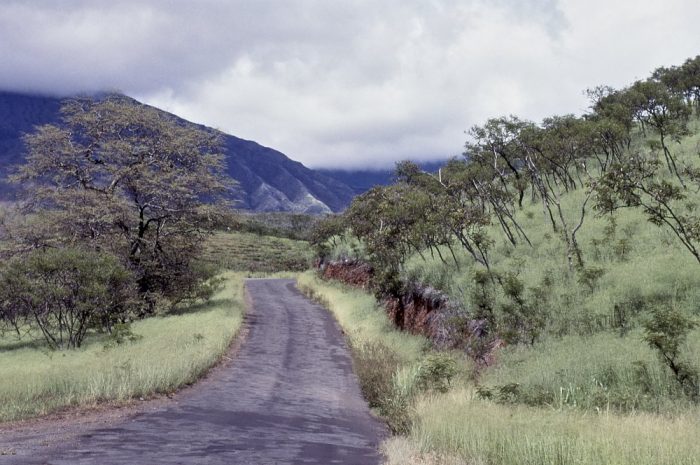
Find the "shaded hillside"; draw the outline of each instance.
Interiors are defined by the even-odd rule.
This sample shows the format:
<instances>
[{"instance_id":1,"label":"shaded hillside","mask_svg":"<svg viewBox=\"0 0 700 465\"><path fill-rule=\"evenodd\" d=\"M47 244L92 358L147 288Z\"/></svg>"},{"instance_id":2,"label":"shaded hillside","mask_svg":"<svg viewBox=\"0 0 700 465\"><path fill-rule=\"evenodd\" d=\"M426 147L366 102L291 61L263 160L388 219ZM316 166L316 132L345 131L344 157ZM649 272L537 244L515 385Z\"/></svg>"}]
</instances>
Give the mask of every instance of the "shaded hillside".
<instances>
[{"instance_id":1,"label":"shaded hillside","mask_svg":"<svg viewBox=\"0 0 700 465\"><path fill-rule=\"evenodd\" d=\"M257 211L285 211L309 213L323 213L341 210L347 206L355 194L352 189L340 181L309 169L300 163L290 159L280 152L251 141L224 134L224 144L227 157L229 175L238 181L235 197L240 208ZM21 139L22 134L29 132L37 125L59 122L60 98L0 92L0 176L6 176L10 167L23 161L24 149ZM15 195L12 188L3 182L0 186L0 200L12 200ZM178 118L183 124L187 121Z\"/></svg>"},{"instance_id":2,"label":"shaded hillside","mask_svg":"<svg viewBox=\"0 0 700 465\"><path fill-rule=\"evenodd\" d=\"M58 99L50 97L33 96L0 92L0 177L4 178L10 167L22 161L24 148L20 135L32 131L33 126L55 122L58 118L60 103ZM4 181L0 181L0 200L10 200L13 196L13 188Z\"/></svg>"}]
</instances>

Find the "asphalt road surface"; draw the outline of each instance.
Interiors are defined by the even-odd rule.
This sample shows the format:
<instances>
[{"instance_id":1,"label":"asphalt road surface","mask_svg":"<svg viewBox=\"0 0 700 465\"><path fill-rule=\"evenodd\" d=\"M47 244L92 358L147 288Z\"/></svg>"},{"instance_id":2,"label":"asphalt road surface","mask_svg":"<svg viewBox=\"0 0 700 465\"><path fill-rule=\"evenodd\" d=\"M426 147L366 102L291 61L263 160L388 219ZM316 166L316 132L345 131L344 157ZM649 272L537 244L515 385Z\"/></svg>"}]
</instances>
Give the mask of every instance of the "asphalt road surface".
<instances>
[{"instance_id":1,"label":"asphalt road surface","mask_svg":"<svg viewBox=\"0 0 700 465\"><path fill-rule=\"evenodd\" d=\"M33 452L33 457L20 455L0 457L0 464L110 465L115 464L252 464L256 465L277 464L379 464L382 460L376 448L384 430L378 421L372 417L361 395L344 339L335 321L329 313L300 294L292 280L265 279L246 281L252 304L247 317L248 334L234 361L221 372L180 396L173 403L158 411L139 414L125 422L89 432L70 443Z\"/></svg>"}]
</instances>

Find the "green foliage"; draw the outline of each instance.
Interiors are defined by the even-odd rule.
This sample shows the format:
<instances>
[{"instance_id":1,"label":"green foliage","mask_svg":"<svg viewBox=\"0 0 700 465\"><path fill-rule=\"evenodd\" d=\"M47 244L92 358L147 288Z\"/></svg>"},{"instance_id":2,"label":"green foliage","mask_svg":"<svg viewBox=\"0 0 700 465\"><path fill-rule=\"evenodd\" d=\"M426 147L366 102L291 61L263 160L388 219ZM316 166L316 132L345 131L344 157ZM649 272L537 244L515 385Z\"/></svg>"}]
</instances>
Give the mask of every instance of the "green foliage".
<instances>
[{"instance_id":1,"label":"green foliage","mask_svg":"<svg viewBox=\"0 0 700 465\"><path fill-rule=\"evenodd\" d=\"M645 331L644 340L657 351L663 363L669 368L687 396L696 402L700 397L700 371L686 361L681 360L682 353L682 347L686 340L688 335L697 325L695 321L673 307L668 308L658 308L652 313L652 317L644 325Z\"/></svg>"},{"instance_id":2,"label":"green foliage","mask_svg":"<svg viewBox=\"0 0 700 465\"><path fill-rule=\"evenodd\" d=\"M502 287L505 300L501 305L502 322L500 334L510 343L526 342L533 345L539 337L545 323L543 311L525 296L525 285L518 275L512 272L507 272L498 280Z\"/></svg>"},{"instance_id":3,"label":"green foliage","mask_svg":"<svg viewBox=\"0 0 700 465\"><path fill-rule=\"evenodd\" d=\"M422 391L436 391L440 393L445 393L449 390L452 380L457 374L458 369L456 361L448 355L442 354L434 354L426 357L420 364L417 379L417 386Z\"/></svg>"},{"instance_id":4,"label":"green foliage","mask_svg":"<svg viewBox=\"0 0 700 465\"><path fill-rule=\"evenodd\" d=\"M107 341L104 345L104 349L107 350L126 343L132 343L140 340L142 336L132 332L132 324L127 322L128 323L118 323L114 325Z\"/></svg>"},{"instance_id":5,"label":"green foliage","mask_svg":"<svg viewBox=\"0 0 700 465\"><path fill-rule=\"evenodd\" d=\"M134 308L134 277L112 256L79 249L61 248L55 249L35 250L6 262L0 270L0 317L4 324L13 326L19 335L21 328L33 328L41 333L52 349L79 348L90 329L109 331L117 324L129 318Z\"/></svg>"},{"instance_id":6,"label":"green foliage","mask_svg":"<svg viewBox=\"0 0 700 465\"><path fill-rule=\"evenodd\" d=\"M224 207L223 197L232 184L224 173L224 162L217 133L191 125L183 125L161 112L121 96L108 96L101 99L79 99L68 101L62 109L62 124L41 126L25 138L28 152L25 165L20 166L12 180L27 187L25 210L39 217L33 228L19 228L9 234L18 249L52 246L61 244L108 252L117 257L134 275L146 313L151 313L161 304L161 297L173 303L198 295L197 286L212 276L194 267L209 226L204 218L217 207Z\"/></svg>"}]
</instances>

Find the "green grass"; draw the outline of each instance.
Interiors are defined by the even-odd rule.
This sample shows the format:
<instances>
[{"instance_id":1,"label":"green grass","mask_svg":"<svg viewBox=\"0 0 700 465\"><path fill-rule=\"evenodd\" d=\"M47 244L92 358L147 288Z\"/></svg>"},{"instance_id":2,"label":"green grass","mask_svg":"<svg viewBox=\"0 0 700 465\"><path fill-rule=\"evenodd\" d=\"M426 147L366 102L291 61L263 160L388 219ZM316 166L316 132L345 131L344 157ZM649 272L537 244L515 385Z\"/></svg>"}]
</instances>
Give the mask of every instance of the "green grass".
<instances>
[{"instance_id":1,"label":"green grass","mask_svg":"<svg viewBox=\"0 0 700 465\"><path fill-rule=\"evenodd\" d=\"M421 337L399 332L392 327L386 315L369 294L337 284L321 281L309 272L299 278L300 287L323 302L335 315L356 351L358 346L380 343L398 355L390 395L406 401L412 427L407 435L389 439L382 445L388 464L403 465L465 464L484 465L570 465L630 464L639 465L687 465L700 463L700 412L696 407L670 415L639 413L627 415L618 414L612 409L601 409L585 412L567 405L551 405L545 409L501 404L479 398L470 379L471 367L461 359L457 365L463 374L454 380L450 392L442 394L433 390L421 391L415 389L417 374L426 359L427 341ZM553 347L544 345L535 349L517 349L504 353L501 368L512 373L495 371L489 374L493 383L528 376L535 381L541 372L558 372L576 357L583 358L582 365L599 363L603 367L627 367L631 355L624 352L628 347L626 340L605 339L611 336L600 335L598 340L573 336L552 342ZM653 365L654 355L637 341L648 362ZM586 380L585 370L572 367L578 379ZM412 395L402 395L402 391L412 391ZM560 378L551 383L562 383Z\"/></svg>"},{"instance_id":2,"label":"green grass","mask_svg":"<svg viewBox=\"0 0 700 465\"><path fill-rule=\"evenodd\" d=\"M612 410L631 412L643 411L661 413L680 413L697 407L685 397L679 385L670 372L659 362L658 357L643 341L637 330L623 337L605 331L592 336L566 336L562 338L551 338L533 347L512 346L500 352L498 364L486 372L480 381L483 385L491 386L492 394L498 396L500 386L511 385L517 392L506 395L504 401L516 401L531 405L560 410L574 408L598 412ZM686 352L695 355L689 362L700 371L700 332L692 334Z\"/></svg>"},{"instance_id":3,"label":"green grass","mask_svg":"<svg viewBox=\"0 0 700 465\"><path fill-rule=\"evenodd\" d=\"M227 273L224 288L208 303L179 309L178 314L150 318L133 323L131 331L142 338L106 348L107 337L96 335L89 337L82 349L67 351L49 351L39 342L16 341L9 333L0 339L0 421L18 420L45 414L71 406L90 406L105 402L120 402L135 398L170 392L195 381L218 361L227 349L240 328L244 311L243 280L241 273Z\"/></svg>"},{"instance_id":4,"label":"green grass","mask_svg":"<svg viewBox=\"0 0 700 465\"><path fill-rule=\"evenodd\" d=\"M697 411L672 418L647 414L623 416L610 413L602 414L585 414L574 411L556 411L514 406L505 406L475 399L469 390L459 389L446 395L421 399L417 407L417 421L408 441L416 450L459 458L464 463L498 465L601 465L688 465L700 463L700 424Z\"/></svg>"},{"instance_id":5,"label":"green grass","mask_svg":"<svg viewBox=\"0 0 700 465\"><path fill-rule=\"evenodd\" d=\"M313 253L307 242L277 237L241 232L219 232L209 238L205 246L204 260L225 269L236 271L259 272L302 271L307 269L311 266L313 259Z\"/></svg>"}]
</instances>

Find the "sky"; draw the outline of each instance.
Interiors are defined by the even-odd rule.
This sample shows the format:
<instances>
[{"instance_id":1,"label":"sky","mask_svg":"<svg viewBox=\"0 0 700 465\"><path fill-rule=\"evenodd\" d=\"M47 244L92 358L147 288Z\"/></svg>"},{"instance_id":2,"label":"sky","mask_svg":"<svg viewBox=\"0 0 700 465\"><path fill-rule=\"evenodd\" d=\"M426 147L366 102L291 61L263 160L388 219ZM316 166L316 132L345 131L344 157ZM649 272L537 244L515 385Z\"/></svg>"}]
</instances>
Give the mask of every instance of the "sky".
<instances>
[{"instance_id":1,"label":"sky","mask_svg":"<svg viewBox=\"0 0 700 465\"><path fill-rule=\"evenodd\" d=\"M403 159L429 161L460 155L467 137L465 131L489 118L510 114L537 121L549 115L586 112L587 104L583 90L603 83L619 88L648 76L655 67L675 65L700 53L700 1L690 0L183 0L1 0L0 5L0 90L62 95L115 90L185 118L276 149L312 168L386 168Z\"/></svg>"}]
</instances>

